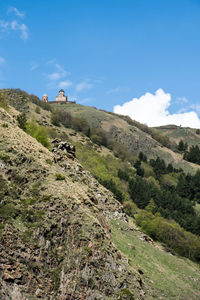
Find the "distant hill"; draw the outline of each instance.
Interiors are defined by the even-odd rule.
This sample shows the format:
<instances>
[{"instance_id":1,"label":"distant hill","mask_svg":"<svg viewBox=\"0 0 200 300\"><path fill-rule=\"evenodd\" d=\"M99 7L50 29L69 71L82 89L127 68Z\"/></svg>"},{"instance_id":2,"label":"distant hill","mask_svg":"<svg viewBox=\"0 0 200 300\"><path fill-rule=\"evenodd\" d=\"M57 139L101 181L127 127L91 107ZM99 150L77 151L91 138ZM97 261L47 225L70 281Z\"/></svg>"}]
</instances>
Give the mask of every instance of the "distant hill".
<instances>
[{"instance_id":1,"label":"distant hill","mask_svg":"<svg viewBox=\"0 0 200 300\"><path fill-rule=\"evenodd\" d=\"M154 129L158 131L160 134L168 136L171 140L177 143L181 140L188 143L189 146L196 145L200 145L200 135L195 132L199 132L195 129L193 129L188 127L184 127L173 125L168 125L166 126L154 127Z\"/></svg>"},{"instance_id":2,"label":"distant hill","mask_svg":"<svg viewBox=\"0 0 200 300\"><path fill-rule=\"evenodd\" d=\"M114 139L132 153L137 156L141 150L149 159L154 157L154 159L158 156L165 160L167 164L171 163L177 168L181 168L188 172L194 173L199 166L190 163L183 160L181 155L175 152L170 149L165 147L151 136L151 135L137 127L129 124L123 116L118 115L101 110L99 110L94 107L85 106L77 104L67 104L62 106L62 110L65 110L75 116L80 116L87 120L88 123L93 127L100 128L104 130L108 133L110 137ZM155 129L162 134L170 137L164 129ZM52 106L56 108L60 108L59 104L52 104ZM195 130L190 129L194 136L198 139L199 137L193 133ZM179 141L177 139L173 141Z\"/></svg>"}]
</instances>

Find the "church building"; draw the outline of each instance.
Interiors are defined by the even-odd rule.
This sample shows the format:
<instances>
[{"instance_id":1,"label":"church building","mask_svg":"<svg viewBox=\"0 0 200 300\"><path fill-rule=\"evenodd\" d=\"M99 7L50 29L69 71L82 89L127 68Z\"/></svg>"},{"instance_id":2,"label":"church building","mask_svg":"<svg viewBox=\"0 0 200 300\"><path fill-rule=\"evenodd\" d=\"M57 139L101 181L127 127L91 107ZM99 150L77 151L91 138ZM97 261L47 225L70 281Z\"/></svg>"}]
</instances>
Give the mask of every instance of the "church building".
<instances>
[{"instance_id":1,"label":"church building","mask_svg":"<svg viewBox=\"0 0 200 300\"><path fill-rule=\"evenodd\" d=\"M42 97L42 101L44 102L48 102L48 98L47 94L44 94Z\"/></svg>"},{"instance_id":2,"label":"church building","mask_svg":"<svg viewBox=\"0 0 200 300\"><path fill-rule=\"evenodd\" d=\"M62 88L59 92L59 94L56 98L56 103L57 101L62 102L67 102L67 96L65 96L65 93L63 89Z\"/></svg>"},{"instance_id":3,"label":"church building","mask_svg":"<svg viewBox=\"0 0 200 300\"><path fill-rule=\"evenodd\" d=\"M46 93L42 96L42 101L44 102L48 102L49 104L58 103L64 104L65 103L77 103L74 101L68 101L68 97L64 95L66 94L65 93L63 89L62 88L59 92L59 94L60 95L56 96L56 101L50 101L49 102L48 97Z\"/></svg>"}]
</instances>

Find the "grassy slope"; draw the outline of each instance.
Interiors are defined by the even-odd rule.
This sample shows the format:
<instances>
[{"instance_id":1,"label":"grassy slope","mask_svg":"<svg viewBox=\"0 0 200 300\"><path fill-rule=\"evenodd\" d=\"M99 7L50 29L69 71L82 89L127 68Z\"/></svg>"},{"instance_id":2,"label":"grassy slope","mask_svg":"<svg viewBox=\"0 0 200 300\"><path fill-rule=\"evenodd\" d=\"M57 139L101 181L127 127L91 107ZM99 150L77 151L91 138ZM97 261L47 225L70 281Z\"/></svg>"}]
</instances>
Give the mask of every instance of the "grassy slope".
<instances>
[{"instance_id":1,"label":"grassy slope","mask_svg":"<svg viewBox=\"0 0 200 300\"><path fill-rule=\"evenodd\" d=\"M114 139L123 145L131 152L136 154L142 151L150 158L155 158L159 156L167 162L165 163L173 163L176 168L184 168L185 172L189 172L193 173L200 167L194 164L190 163L183 160L181 155L173 152L167 148L163 147L156 141L150 137L150 136L134 126L130 126L126 121L122 120L119 116L111 114L93 107L84 106L77 104L69 104L71 103L65 105L53 104L52 105L57 108L62 108L76 116L80 116L85 118L91 126L102 128L108 132L113 128L114 128L112 135Z\"/></svg>"},{"instance_id":2,"label":"grassy slope","mask_svg":"<svg viewBox=\"0 0 200 300\"><path fill-rule=\"evenodd\" d=\"M197 265L186 259L181 259L175 256L173 256L145 242L140 240L141 233L130 230L121 230L121 228L126 228L128 224L118 221L112 221L112 233L115 245L128 259L133 268L142 269L144 273L143 278L145 285L149 288L145 299L165 299L199 299L198 288L200 277L199 269ZM94 155L95 150L93 149L92 154L87 148L87 152L83 152L85 140L79 133L74 135L73 131L60 127L55 130L59 132L66 132L75 141L80 145L77 150L79 156L85 164L85 167L91 163L91 169L94 169L94 162L98 160L98 167L104 159L104 164L99 172L110 172L116 177L115 165L117 162L113 156L104 149ZM47 122L50 114L41 109L41 114L37 114L33 113L36 119L43 119L43 117ZM80 106L82 111L84 109L87 116L87 111L89 108L91 118L95 121L94 112L99 114L94 108L90 108ZM106 157L101 159L102 154L112 156L114 168L110 168ZM69 111L77 110L78 105L70 105L66 107ZM33 111L34 105L31 105L31 114ZM106 117L104 112L99 112L103 114L105 121ZM131 249L132 244L136 249ZM80 144L81 139L84 144ZM102 120L99 117L99 122Z\"/></svg>"},{"instance_id":3,"label":"grassy slope","mask_svg":"<svg viewBox=\"0 0 200 300\"><path fill-rule=\"evenodd\" d=\"M164 135L167 135L170 139L175 141L177 143L182 139L183 141L188 143L189 146L194 145L200 144L200 135L197 135L196 133L196 129L180 127L178 126L174 127L166 126L163 126L154 128L156 130L160 133Z\"/></svg>"},{"instance_id":4,"label":"grassy slope","mask_svg":"<svg viewBox=\"0 0 200 300\"><path fill-rule=\"evenodd\" d=\"M142 277L149 290L147 297L147 299L191 299L200 299L200 293L199 289L200 283L200 270L198 265L187 259L184 259L173 255L161 249L159 245L153 245L141 240L141 232L129 229L134 228L133 224L129 225L120 221L112 221L111 224L114 242L117 247L127 258L130 264L137 269L141 269L144 273Z\"/></svg>"},{"instance_id":5,"label":"grassy slope","mask_svg":"<svg viewBox=\"0 0 200 300\"><path fill-rule=\"evenodd\" d=\"M58 163L54 163L54 154L50 152L34 139L18 128L12 110L8 111L11 115L0 109L0 145L2 176L2 186L6 183L11 191L12 187L19 190L17 195L10 193L4 196L4 201L0 207L0 216L2 221L0 231L1 240L0 247L0 261L3 262L4 268L0 282L0 299L9 299L4 295L13 293L14 283L18 285L20 298L33 299L39 285L41 297L34 297L47 300L47 296L52 295L52 299L89 299L89 295L93 299L100 294L104 296L109 295L111 299L118 299L116 293L125 285L139 296L141 289L138 282L139 276L125 261L121 259L119 253L112 243L108 221L105 220L105 215L115 214L119 215L120 205L113 197L111 193L102 187L86 172L80 166L78 162L69 160L65 158ZM63 174L63 181L57 181L55 174ZM6 283L11 275L10 284ZM8 219L8 206L10 211ZM20 284L23 277L24 283Z\"/></svg>"},{"instance_id":6,"label":"grassy slope","mask_svg":"<svg viewBox=\"0 0 200 300\"><path fill-rule=\"evenodd\" d=\"M199 266L187 259L174 256L163 250L161 246L156 246L140 240L141 232L129 230L120 230L123 228L131 228L126 223L119 221L112 221L111 224L113 238L116 246L129 261L130 265L137 269L141 269L144 273L142 277L148 291L145 299L199 299L200 295L199 293L200 275ZM79 134L72 137L77 146L77 155L83 165L95 175L99 175L106 178L113 177L117 182L117 175L116 170L123 165L121 161L113 156L111 151L104 152L104 148L87 147L84 138L81 139ZM99 125L103 119L104 125L106 121L109 121L106 112L98 111L95 108L72 105L70 104L67 108L71 113L75 113L77 116L80 115L90 120L90 124L94 125L96 119ZM111 117L111 121L114 121L114 117L109 115ZM169 151L167 148L165 152Z\"/></svg>"}]
</instances>

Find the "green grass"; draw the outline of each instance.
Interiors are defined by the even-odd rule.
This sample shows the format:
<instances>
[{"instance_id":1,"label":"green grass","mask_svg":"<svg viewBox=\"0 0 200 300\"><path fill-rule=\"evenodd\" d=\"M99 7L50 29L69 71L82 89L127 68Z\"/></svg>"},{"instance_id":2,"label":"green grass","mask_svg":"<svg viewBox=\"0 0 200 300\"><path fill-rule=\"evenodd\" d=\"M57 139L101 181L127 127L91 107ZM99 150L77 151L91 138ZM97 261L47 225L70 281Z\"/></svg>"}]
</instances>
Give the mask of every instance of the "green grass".
<instances>
[{"instance_id":1,"label":"green grass","mask_svg":"<svg viewBox=\"0 0 200 300\"><path fill-rule=\"evenodd\" d=\"M111 221L112 235L116 246L128 259L131 266L136 269L141 269L144 273L142 277L147 286L148 290L146 299L191 299L200 299L200 292L199 288L200 284L200 270L198 265L187 259L177 257L158 248L146 242L139 239L139 237L135 231L125 230L120 229L127 229L128 225L121 221Z\"/></svg>"},{"instance_id":2,"label":"green grass","mask_svg":"<svg viewBox=\"0 0 200 300\"><path fill-rule=\"evenodd\" d=\"M97 177L101 177L103 179L110 179L116 176L116 180L119 180L117 175L118 169L120 165L120 160L111 155L105 156L103 156L90 146L84 146L80 142L76 143L76 151L77 157L84 167L86 167L93 175Z\"/></svg>"},{"instance_id":3,"label":"green grass","mask_svg":"<svg viewBox=\"0 0 200 300\"><path fill-rule=\"evenodd\" d=\"M180 127L173 129L161 127L162 128L157 127L159 128L153 128L161 134L166 135L172 140L176 141L177 142L181 140L181 139L185 142L187 142L189 146L194 145L196 145L200 143L200 136L195 133L196 131L195 129Z\"/></svg>"},{"instance_id":4,"label":"green grass","mask_svg":"<svg viewBox=\"0 0 200 300\"><path fill-rule=\"evenodd\" d=\"M113 119L117 119L116 118L115 116L112 116L105 112L97 109L95 107L85 106L78 104L69 103L65 105L56 104L52 104L54 108L61 109L63 109L70 113L74 116L77 117L81 117L87 120L88 124L94 128L101 127L101 122L106 121Z\"/></svg>"}]
</instances>

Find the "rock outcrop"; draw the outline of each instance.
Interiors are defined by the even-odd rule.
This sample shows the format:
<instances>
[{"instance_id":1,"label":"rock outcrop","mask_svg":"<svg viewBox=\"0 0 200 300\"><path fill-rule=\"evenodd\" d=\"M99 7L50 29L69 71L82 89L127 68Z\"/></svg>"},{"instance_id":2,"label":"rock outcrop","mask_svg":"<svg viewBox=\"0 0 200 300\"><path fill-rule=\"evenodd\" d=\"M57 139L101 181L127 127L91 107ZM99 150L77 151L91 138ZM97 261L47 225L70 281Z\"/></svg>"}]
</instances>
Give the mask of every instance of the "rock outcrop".
<instances>
[{"instance_id":1,"label":"rock outcrop","mask_svg":"<svg viewBox=\"0 0 200 300\"><path fill-rule=\"evenodd\" d=\"M76 158L75 151L75 146L74 146L67 142L69 141L61 141L61 139L55 139L52 141L53 147L52 151L55 155L55 162L62 160L63 156L65 156L73 160Z\"/></svg>"},{"instance_id":2,"label":"rock outcrop","mask_svg":"<svg viewBox=\"0 0 200 300\"><path fill-rule=\"evenodd\" d=\"M139 273L130 266L127 261L115 247L112 241L109 222L110 218L126 220L126 216L120 203L116 201L112 194L99 184L78 162L75 158L75 149L66 142L54 141L53 152L49 151L34 139L18 128L13 117L0 108L0 163L1 168L0 183L0 299L9 300L43 299L47 300L110 299L126 299L120 291L128 290L137 299L144 299L144 287Z\"/></svg>"}]
</instances>

